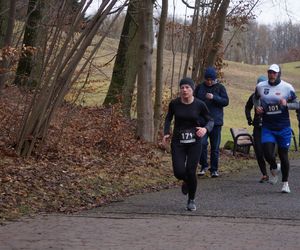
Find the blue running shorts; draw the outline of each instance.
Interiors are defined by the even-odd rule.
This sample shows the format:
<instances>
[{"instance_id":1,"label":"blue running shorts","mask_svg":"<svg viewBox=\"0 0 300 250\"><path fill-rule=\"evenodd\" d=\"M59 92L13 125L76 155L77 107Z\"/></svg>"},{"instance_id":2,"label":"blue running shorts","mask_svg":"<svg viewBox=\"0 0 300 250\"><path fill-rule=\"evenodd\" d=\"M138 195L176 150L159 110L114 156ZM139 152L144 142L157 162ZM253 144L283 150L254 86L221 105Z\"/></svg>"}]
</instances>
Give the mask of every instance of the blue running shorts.
<instances>
[{"instance_id":1,"label":"blue running shorts","mask_svg":"<svg viewBox=\"0 0 300 250\"><path fill-rule=\"evenodd\" d=\"M292 135L292 132L290 127L284 128L278 131L274 130L271 130L267 128L263 127L262 130L262 135L261 140L262 138L262 143L266 143L270 142L273 143L277 143L279 148L284 148L288 149L290 146L291 139Z\"/></svg>"}]
</instances>

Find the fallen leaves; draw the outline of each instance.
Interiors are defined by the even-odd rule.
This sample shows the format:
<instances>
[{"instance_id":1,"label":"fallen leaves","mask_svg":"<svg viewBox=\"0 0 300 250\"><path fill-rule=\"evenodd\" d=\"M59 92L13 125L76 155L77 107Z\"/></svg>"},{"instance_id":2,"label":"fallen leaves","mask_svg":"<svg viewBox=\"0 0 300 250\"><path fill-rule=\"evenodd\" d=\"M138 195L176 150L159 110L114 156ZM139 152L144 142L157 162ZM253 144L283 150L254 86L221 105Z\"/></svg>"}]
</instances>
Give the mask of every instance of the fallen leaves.
<instances>
[{"instance_id":1,"label":"fallen leaves","mask_svg":"<svg viewBox=\"0 0 300 250\"><path fill-rule=\"evenodd\" d=\"M0 218L5 219L11 219L26 214L32 214L40 212L59 212L70 213L99 206L113 200L117 200L134 193L157 190L175 185L177 182L173 175L169 157L154 145L148 144L136 139L134 132L135 128L134 121L126 119L115 109L74 107L67 104L60 108L50 127L46 142L42 147L38 148L30 158L22 158L17 156L14 151L15 138L25 105L17 101L29 99L15 87L11 86L6 88L0 99L0 142Z\"/></svg>"},{"instance_id":2,"label":"fallen leaves","mask_svg":"<svg viewBox=\"0 0 300 250\"><path fill-rule=\"evenodd\" d=\"M137 193L154 191L178 185L178 181L174 178L169 154L155 145L145 143L135 138L135 121L126 119L115 109L108 109L96 107L92 108L86 108L64 104L59 110L50 126L48 135L44 145L36 150L31 158L22 158L17 156L14 150L15 140L20 121L25 111L24 105L29 98L15 86L9 86L3 90L0 101L0 219L11 219L27 214L32 214L40 212L58 212L69 213L100 206L109 202L122 199L127 196ZM220 162L222 171L235 171L250 165L251 159L240 157L238 162L231 154L223 150Z\"/></svg>"}]
</instances>

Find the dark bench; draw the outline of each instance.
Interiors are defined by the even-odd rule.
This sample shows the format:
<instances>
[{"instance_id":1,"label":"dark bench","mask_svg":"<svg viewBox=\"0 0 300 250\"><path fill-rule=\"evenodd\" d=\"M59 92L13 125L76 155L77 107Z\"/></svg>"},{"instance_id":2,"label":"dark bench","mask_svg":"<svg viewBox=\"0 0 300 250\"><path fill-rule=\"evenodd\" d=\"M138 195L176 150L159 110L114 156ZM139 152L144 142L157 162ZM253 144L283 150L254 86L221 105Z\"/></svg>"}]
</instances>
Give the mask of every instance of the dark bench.
<instances>
[{"instance_id":1,"label":"dark bench","mask_svg":"<svg viewBox=\"0 0 300 250\"><path fill-rule=\"evenodd\" d=\"M253 146L253 140L252 135L248 132L246 128L230 128L230 130L233 140L234 143L233 148L233 154L234 156L237 151L242 153L249 154L250 152L250 147Z\"/></svg>"}]
</instances>

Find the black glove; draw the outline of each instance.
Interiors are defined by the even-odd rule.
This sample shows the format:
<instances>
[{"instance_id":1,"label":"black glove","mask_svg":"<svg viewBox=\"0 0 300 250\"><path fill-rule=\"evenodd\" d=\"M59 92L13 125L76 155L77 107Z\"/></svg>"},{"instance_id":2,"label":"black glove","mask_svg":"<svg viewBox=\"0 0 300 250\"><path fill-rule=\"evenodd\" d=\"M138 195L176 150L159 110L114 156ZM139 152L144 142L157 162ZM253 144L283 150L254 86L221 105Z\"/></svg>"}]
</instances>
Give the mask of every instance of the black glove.
<instances>
[{"instance_id":1,"label":"black glove","mask_svg":"<svg viewBox=\"0 0 300 250\"><path fill-rule=\"evenodd\" d=\"M248 124L249 126L253 125L253 124L252 120L248 120Z\"/></svg>"}]
</instances>

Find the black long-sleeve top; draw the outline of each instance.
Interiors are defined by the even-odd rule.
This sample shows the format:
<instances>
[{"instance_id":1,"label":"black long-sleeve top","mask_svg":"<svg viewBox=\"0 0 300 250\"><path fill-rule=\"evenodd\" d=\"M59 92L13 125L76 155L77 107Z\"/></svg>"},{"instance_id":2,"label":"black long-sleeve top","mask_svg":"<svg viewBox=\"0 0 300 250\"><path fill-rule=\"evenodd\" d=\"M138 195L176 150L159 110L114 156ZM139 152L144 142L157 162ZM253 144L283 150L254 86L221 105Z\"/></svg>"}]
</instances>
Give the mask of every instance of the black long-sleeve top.
<instances>
[{"instance_id":1,"label":"black long-sleeve top","mask_svg":"<svg viewBox=\"0 0 300 250\"><path fill-rule=\"evenodd\" d=\"M254 110L254 116L252 120L251 111L253 109L254 105L253 99L255 94L253 94L255 93L251 94L247 102L246 103L245 108L245 112L246 118L248 122L248 124L252 124L254 126L261 126L261 119L262 119L260 115L256 113L255 107Z\"/></svg>"},{"instance_id":2,"label":"black long-sleeve top","mask_svg":"<svg viewBox=\"0 0 300 250\"><path fill-rule=\"evenodd\" d=\"M175 139L180 133L180 131L187 129L195 129L195 127L205 127L209 133L211 131L214 125L214 122L206 105L204 102L196 98L194 100L191 104L186 104L182 103L180 98L175 98L177 99L172 100L169 104L168 112L165 119L164 130L164 135L170 134L171 122L174 116L175 118L173 133L173 138L175 135Z\"/></svg>"}]
</instances>

